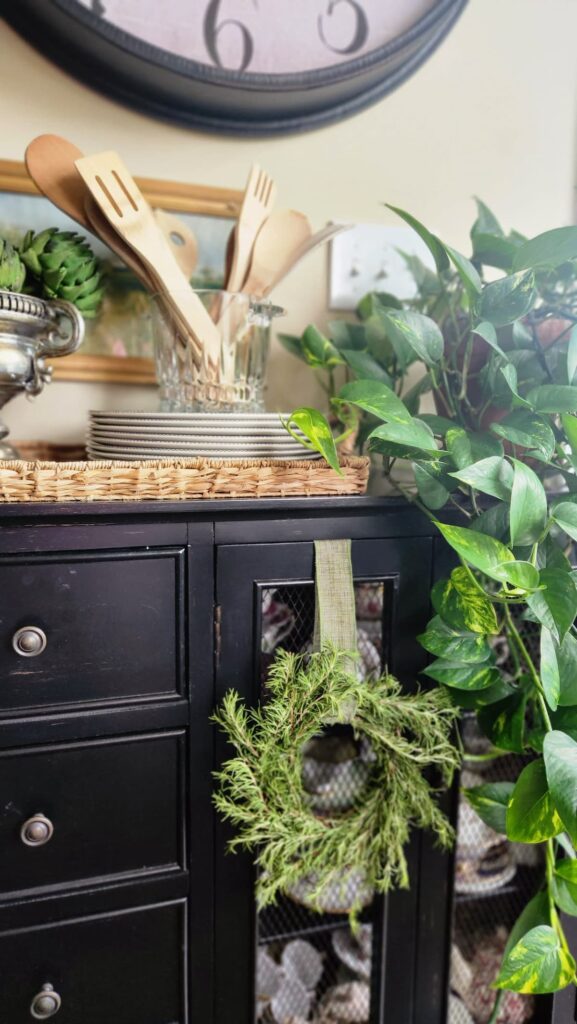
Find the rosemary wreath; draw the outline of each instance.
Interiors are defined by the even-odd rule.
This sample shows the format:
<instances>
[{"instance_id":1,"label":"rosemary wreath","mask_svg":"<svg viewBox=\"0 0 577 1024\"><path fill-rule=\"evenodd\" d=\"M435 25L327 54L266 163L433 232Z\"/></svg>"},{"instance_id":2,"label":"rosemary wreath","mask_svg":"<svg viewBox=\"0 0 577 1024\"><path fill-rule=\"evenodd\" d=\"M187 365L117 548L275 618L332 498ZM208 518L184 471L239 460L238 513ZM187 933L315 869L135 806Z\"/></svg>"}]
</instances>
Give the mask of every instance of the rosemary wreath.
<instances>
[{"instance_id":1,"label":"rosemary wreath","mask_svg":"<svg viewBox=\"0 0 577 1024\"><path fill-rule=\"evenodd\" d=\"M228 849L244 848L255 852L258 871L256 895L259 907L273 903L280 893L286 893L306 880L310 905L319 910L324 897L337 886L346 887L352 872L361 872L368 888L378 892L409 887L409 877L404 849L412 826L433 829L441 846L450 847L454 831L436 801L434 789L423 773L434 766L447 786L460 759L450 737L458 712L440 690L403 694L399 683L389 675L364 683L347 669L342 653L327 645L318 653L301 656L279 651L267 678L267 699L259 708L247 709L236 691L230 691L213 717L237 752L216 774L218 786L214 799L219 813L237 829ZM347 721L357 739L366 738L372 750L371 768L365 786L347 811L322 817L314 812L302 779L302 749L329 724ZM358 894L348 908L353 920L361 908Z\"/></svg>"}]
</instances>

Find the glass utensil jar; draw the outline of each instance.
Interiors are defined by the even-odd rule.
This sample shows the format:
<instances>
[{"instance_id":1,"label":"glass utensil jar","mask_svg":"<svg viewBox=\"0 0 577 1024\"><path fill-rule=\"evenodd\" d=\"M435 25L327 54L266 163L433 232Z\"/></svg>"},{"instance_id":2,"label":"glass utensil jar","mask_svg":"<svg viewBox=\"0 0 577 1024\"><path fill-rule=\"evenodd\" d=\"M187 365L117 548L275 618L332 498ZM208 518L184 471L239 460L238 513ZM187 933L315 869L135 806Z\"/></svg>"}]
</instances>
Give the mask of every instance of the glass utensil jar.
<instances>
[{"instance_id":1,"label":"glass utensil jar","mask_svg":"<svg viewBox=\"0 0 577 1024\"><path fill-rule=\"evenodd\" d=\"M197 294L217 326L220 339L219 366L208 373L204 364L199 366L192 349L184 344L174 323L165 313L162 305L157 300L153 306L153 328L156 362L156 371L160 392L161 411L262 411L264 407L264 382L270 339L270 330L273 319L284 314L284 310L265 301L252 300L248 295L216 290L196 290Z\"/></svg>"}]
</instances>

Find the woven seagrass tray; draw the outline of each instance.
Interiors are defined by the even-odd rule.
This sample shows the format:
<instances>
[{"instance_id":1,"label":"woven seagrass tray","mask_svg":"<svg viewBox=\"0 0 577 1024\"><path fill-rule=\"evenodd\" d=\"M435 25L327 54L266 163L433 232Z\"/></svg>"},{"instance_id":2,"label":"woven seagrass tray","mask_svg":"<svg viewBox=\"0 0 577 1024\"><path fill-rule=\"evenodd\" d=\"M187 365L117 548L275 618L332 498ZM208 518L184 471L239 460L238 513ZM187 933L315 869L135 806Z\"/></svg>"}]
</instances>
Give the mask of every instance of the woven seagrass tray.
<instances>
[{"instance_id":1,"label":"woven seagrass tray","mask_svg":"<svg viewBox=\"0 0 577 1024\"><path fill-rule=\"evenodd\" d=\"M185 500L231 498L254 498L351 495L364 493L367 486L370 461L364 457L341 455L342 477L335 473L324 460L258 460L170 459L137 461L86 461L81 448L20 443L18 447L24 460L0 461L0 502L36 502L162 500Z\"/></svg>"}]
</instances>

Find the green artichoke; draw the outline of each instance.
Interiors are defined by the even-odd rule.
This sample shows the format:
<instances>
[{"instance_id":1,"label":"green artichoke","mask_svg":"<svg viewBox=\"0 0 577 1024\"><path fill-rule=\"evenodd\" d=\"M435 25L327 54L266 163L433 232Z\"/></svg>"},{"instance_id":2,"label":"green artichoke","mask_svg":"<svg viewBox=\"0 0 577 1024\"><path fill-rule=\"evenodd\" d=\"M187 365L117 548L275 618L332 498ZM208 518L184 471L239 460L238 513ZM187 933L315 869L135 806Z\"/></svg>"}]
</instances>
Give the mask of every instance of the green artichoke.
<instances>
[{"instance_id":1,"label":"green artichoke","mask_svg":"<svg viewBox=\"0 0 577 1024\"><path fill-rule=\"evenodd\" d=\"M87 241L81 236L73 232L49 228L36 235L31 231L25 236L22 246L21 259L40 287L42 297L50 299L59 298L73 303L87 319L97 316L104 292L102 270Z\"/></svg>"},{"instance_id":2,"label":"green artichoke","mask_svg":"<svg viewBox=\"0 0 577 1024\"><path fill-rule=\"evenodd\" d=\"M0 290L16 292L20 292L23 287L26 275L26 268L22 261L18 252L8 241L0 238Z\"/></svg>"}]
</instances>

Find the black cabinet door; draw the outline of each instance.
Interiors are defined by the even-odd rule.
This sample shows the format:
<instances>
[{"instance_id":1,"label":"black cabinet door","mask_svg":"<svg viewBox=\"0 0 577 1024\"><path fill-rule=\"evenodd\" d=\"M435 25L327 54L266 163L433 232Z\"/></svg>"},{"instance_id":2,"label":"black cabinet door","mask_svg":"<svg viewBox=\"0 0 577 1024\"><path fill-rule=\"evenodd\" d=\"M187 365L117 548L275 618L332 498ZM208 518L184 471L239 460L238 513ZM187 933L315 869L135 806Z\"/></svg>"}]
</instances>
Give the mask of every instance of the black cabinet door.
<instances>
[{"instance_id":1,"label":"black cabinet door","mask_svg":"<svg viewBox=\"0 0 577 1024\"><path fill-rule=\"evenodd\" d=\"M349 994L370 1005L370 1024L386 1021L413 1023L419 878L418 873L420 835L414 836L407 854L413 883L410 890L376 900L361 915L368 956L352 971L348 917L336 913L317 914L287 898L257 916L253 895L254 875L250 857L224 854L228 830L218 822L216 866L216 1024L253 1024L264 1004L255 980L257 950L265 972L287 961L286 947L295 940L308 946L291 947L290 958L307 955L323 972L307 999L311 1016L322 1002ZM221 546L217 553L217 596L220 618L217 666L217 695L219 700L230 687L239 690L251 705L258 701L269 663L279 645L298 652L310 646L314 613L314 545L309 542ZM353 541L352 557L355 580L360 661L367 676L382 661L409 689L414 687L426 659L415 638L426 624L431 576L431 539L374 539ZM264 1010L277 1016L308 1015L288 991L286 1002ZM227 757L226 746L218 739L218 758ZM338 987L353 982L357 987L335 993ZM353 961L359 950L352 949Z\"/></svg>"}]
</instances>

